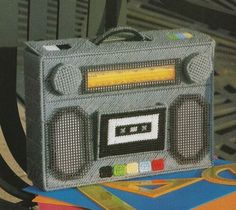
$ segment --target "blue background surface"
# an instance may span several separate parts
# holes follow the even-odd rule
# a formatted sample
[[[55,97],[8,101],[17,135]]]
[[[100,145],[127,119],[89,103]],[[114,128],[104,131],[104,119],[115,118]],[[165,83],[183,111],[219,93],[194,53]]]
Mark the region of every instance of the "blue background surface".
[[[150,210],[158,209],[169,210],[187,210],[193,208],[202,204],[209,201],[225,195],[232,192],[236,191],[236,186],[229,186],[211,183],[204,180],[195,183],[188,186],[161,196],[156,198],[151,198],[144,196],[115,189],[107,187],[104,188],[129,204],[135,208],[139,210],[147,209]],[[34,194],[38,194],[44,196],[71,203],[78,206],[87,208],[92,209],[102,209],[79,191],[75,188],[46,192],[40,190],[34,187],[29,187],[25,189],[25,190]],[[194,178],[201,177],[202,170],[191,170],[193,171],[179,172],[175,173],[158,175],[142,178],[130,179],[133,180],[145,180],[164,179],[187,178]],[[228,172],[221,173],[223,177],[228,178],[235,179],[235,175]],[[229,162],[219,160],[215,161],[215,165],[228,164]]]

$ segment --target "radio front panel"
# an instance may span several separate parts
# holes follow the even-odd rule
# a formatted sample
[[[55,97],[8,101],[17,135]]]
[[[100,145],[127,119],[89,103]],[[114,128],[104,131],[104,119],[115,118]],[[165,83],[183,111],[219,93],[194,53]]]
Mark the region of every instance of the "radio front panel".
[[[211,59],[211,48],[209,44],[205,46],[181,47],[174,48],[170,51],[166,49],[162,49],[162,51],[146,51],[140,50],[129,53],[119,53],[115,56],[108,53],[99,54],[95,56],[93,55],[86,55],[76,57],[60,58],[62,57],[50,59],[45,58],[42,63],[43,67],[43,77],[45,81],[43,90],[45,94],[45,100],[50,101],[73,99],[87,97],[92,94],[113,94],[120,91],[124,92],[135,91],[154,88],[158,89],[163,88],[168,88],[174,85],[189,86],[193,85],[206,84],[208,80],[203,77],[205,73],[209,79],[209,73],[208,69],[212,69],[212,65],[210,62],[203,67],[207,73],[201,72],[203,79],[193,83],[189,76],[195,74],[186,68],[186,66],[193,59],[189,59],[194,55],[200,57],[198,63],[202,63],[203,59]],[[94,83],[94,76],[100,84],[98,87],[92,87],[90,82]],[[118,82],[113,79],[122,77],[124,80]],[[157,75],[156,78],[151,75],[153,74]],[[159,71],[159,76],[155,73]],[[110,84],[104,84],[104,81]],[[90,84],[90,88],[88,88],[88,83]],[[138,76],[136,72],[134,72],[138,70]],[[132,78],[132,74],[136,76]]]
[[[161,46],[160,40],[155,40],[156,32],[147,32],[148,35],[152,34],[154,40],[144,49],[120,49],[111,53],[104,49],[111,44],[107,43],[102,46],[90,46],[80,49],[73,49],[73,43],[82,42],[81,38],[70,42],[72,49],[55,52],[39,51],[43,46],[52,45],[57,41],[31,43],[26,51],[26,82],[34,94],[28,92],[27,112],[27,130],[29,157],[28,156],[29,176],[37,186],[47,190],[105,182],[177,171],[209,167],[212,163],[212,110],[214,42],[205,37],[206,41],[197,39],[184,43],[171,42],[170,46]],[[35,77],[29,69],[34,69],[38,71]],[[196,32],[190,32],[197,37],[202,37]],[[130,45],[134,45],[138,43],[126,42]],[[62,44],[68,40],[61,40]],[[34,108],[33,104],[38,104]],[[159,45],[155,46],[156,41]]]
[[[53,103],[53,108],[48,109],[46,120],[49,128],[55,131],[54,137],[49,133],[45,132],[45,143],[51,145],[46,153],[48,168],[48,174],[51,174],[51,179],[55,181],[55,177],[62,181],[67,181],[68,186],[72,186],[78,183],[77,179],[81,179],[81,182],[88,184],[124,178],[148,175],[157,173],[164,173],[173,170],[181,170],[190,169],[193,167],[205,167],[211,165],[209,140],[211,137],[210,129],[212,125],[207,116],[211,111],[211,92],[203,86],[196,87],[145,92],[138,92],[127,94],[99,97],[93,99],[87,98],[82,99],[78,102],[74,102],[66,105],[59,102]],[[142,162],[147,162],[151,165],[153,161],[159,161],[163,168],[162,170],[152,171],[151,167],[146,173],[125,174],[121,176],[115,176],[112,171],[112,176],[100,175],[99,170],[113,169],[115,165],[126,165],[135,164],[139,167]],[[52,161],[58,161],[61,165],[54,164],[59,168],[53,168]],[[146,127],[147,131],[142,133],[142,126]],[[58,154],[54,159],[49,153]],[[178,132],[182,132],[182,137],[178,136]],[[126,132],[122,136],[122,128]],[[190,126],[193,131],[189,133]],[[61,171],[68,170],[66,174]],[[63,139],[63,143],[60,143],[60,139]],[[165,100],[163,103],[163,96],[165,96]],[[70,172],[74,169],[74,174]],[[91,102],[94,104],[91,108]],[[179,168],[175,168],[177,164]]]

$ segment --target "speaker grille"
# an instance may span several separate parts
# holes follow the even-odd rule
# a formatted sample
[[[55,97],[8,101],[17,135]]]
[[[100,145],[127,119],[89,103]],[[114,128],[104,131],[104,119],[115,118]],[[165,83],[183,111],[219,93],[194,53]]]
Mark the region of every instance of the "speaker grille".
[[[204,54],[202,55],[192,55],[195,57],[190,56],[191,58],[189,62],[186,67],[187,75],[188,78],[192,81],[197,83],[201,83],[203,81],[207,80],[210,75],[211,71],[208,70],[213,68],[212,67],[211,60],[208,55],[204,55]]]
[[[89,168],[92,158],[91,143],[88,138],[88,131],[89,127],[88,118],[87,114],[78,108],[63,108],[56,113],[52,118],[48,126],[49,130],[49,153],[50,151],[49,168],[50,172],[58,178],[64,180],[81,177],[86,174]]]
[[[193,164],[198,162],[204,158],[208,151],[208,105],[200,95],[180,95],[174,102],[170,108],[170,151],[172,155],[178,163],[183,164]]]

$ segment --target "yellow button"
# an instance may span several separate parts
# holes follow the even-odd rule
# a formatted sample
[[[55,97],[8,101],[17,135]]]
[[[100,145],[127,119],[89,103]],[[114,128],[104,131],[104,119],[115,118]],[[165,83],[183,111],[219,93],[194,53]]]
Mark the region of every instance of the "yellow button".
[[[139,172],[138,169],[138,163],[134,162],[132,163],[128,163],[126,168],[127,170],[127,174],[137,174]]]
[[[185,37],[189,39],[193,37],[193,35],[192,34],[188,32],[185,32],[183,33]]]

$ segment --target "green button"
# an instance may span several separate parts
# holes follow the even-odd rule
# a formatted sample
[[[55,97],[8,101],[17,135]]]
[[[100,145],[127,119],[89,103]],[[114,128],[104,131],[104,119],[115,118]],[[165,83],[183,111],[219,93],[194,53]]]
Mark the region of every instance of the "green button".
[[[118,165],[114,165],[113,170],[113,175],[116,176],[124,176],[126,173],[126,165],[124,164],[116,164]]]
[[[172,40],[178,40],[180,39],[176,36],[177,35],[173,33],[169,33],[168,35],[167,33],[168,38]]]

